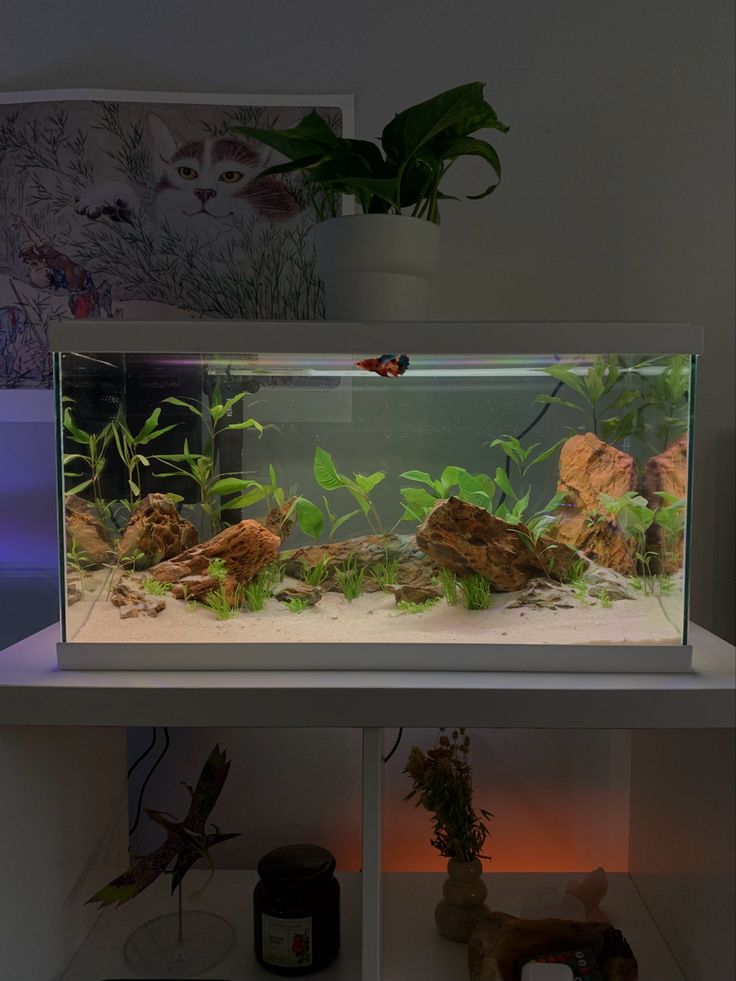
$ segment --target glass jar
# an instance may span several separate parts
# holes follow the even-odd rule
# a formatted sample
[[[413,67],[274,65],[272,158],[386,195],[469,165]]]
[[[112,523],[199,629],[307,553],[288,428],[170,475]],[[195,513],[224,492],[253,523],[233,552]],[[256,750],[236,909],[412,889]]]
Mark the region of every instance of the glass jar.
[[[331,853],[322,847],[309,844],[294,844],[275,849],[265,855],[258,864],[259,881],[254,890],[254,947],[257,960],[271,972],[284,976],[297,977],[315,972],[327,966],[336,956],[340,943],[340,888],[334,874],[335,860]]]

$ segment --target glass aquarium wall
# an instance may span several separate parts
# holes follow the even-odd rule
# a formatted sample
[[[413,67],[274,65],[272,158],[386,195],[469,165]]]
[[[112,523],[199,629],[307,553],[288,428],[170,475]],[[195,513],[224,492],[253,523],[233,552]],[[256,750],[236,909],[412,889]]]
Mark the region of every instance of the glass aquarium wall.
[[[79,644],[215,644],[680,645],[685,641],[690,412],[694,358],[690,355],[524,355],[401,353],[383,356],[358,349],[346,354],[59,353],[57,367],[62,456],[64,641]]]

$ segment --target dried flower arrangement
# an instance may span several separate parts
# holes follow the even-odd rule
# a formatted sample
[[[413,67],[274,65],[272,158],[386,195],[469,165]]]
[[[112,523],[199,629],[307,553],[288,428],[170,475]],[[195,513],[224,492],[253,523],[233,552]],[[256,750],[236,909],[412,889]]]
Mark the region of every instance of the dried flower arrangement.
[[[470,862],[479,858],[491,858],[482,853],[486,840],[491,835],[485,822],[494,816],[483,808],[476,811],[473,806],[472,772],[469,761],[470,737],[463,728],[455,729],[449,737],[443,727],[439,729],[440,734],[434,747],[426,752],[416,746],[412,748],[404,772],[412,779],[413,788],[404,800],[416,799],[416,807],[423,806],[433,814],[433,830],[430,843],[444,857],[460,862]]]

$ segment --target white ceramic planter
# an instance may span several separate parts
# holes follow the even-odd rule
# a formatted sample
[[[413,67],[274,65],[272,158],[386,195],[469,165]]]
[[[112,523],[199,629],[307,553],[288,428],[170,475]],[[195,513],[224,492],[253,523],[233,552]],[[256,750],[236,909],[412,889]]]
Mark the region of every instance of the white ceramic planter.
[[[356,214],[331,219],[318,225],[316,231],[317,271],[325,283],[326,303],[326,319],[359,321],[420,320],[429,318],[431,286],[439,271],[439,227],[432,222],[396,215],[372,215]]]

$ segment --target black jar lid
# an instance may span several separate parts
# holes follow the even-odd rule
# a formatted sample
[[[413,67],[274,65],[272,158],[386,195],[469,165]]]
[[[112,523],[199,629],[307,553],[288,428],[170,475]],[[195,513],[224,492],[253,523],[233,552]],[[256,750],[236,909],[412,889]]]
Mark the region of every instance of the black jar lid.
[[[302,888],[331,876],[335,868],[335,858],[328,850],[320,846],[309,844],[293,844],[277,848],[269,852],[259,861],[257,869],[261,879],[274,885]]]

